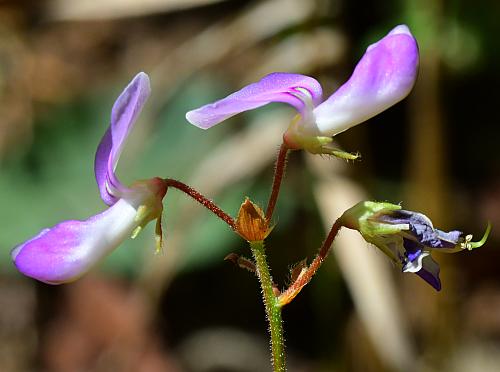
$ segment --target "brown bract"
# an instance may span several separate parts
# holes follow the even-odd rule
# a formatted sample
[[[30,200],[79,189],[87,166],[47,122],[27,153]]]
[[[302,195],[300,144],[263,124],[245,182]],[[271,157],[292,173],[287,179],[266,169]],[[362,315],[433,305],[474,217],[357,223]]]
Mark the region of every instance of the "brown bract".
[[[266,219],[265,214],[261,208],[247,198],[241,205],[236,222],[236,232],[246,240],[250,242],[255,241],[263,241],[268,236],[272,229]]]

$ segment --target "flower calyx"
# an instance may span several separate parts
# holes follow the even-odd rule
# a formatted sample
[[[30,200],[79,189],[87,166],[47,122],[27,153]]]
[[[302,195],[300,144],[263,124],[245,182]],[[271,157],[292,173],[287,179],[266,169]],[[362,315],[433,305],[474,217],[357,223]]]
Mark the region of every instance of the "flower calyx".
[[[151,221],[156,220],[155,234],[156,250],[156,254],[161,251],[163,243],[162,221],[163,205],[163,199],[165,196],[168,188],[163,179],[156,177],[154,178],[135,182],[131,187],[131,189],[124,198],[129,198],[132,204],[136,204],[137,212],[135,219],[138,225],[131,234],[132,239],[136,238],[145,226]]]
[[[263,241],[269,234],[274,227],[270,227],[263,210],[258,205],[254,203],[247,197],[240,208],[235,224],[235,230],[240,236],[249,242]]]
[[[286,132],[284,133],[283,138],[284,143],[291,149],[303,149],[313,154],[330,155],[345,160],[357,160],[361,157],[359,153],[351,153],[332,147],[333,137],[313,134],[315,130],[309,131],[303,127],[309,128],[310,127],[303,124],[304,120],[301,114],[297,114],[292,120]]]

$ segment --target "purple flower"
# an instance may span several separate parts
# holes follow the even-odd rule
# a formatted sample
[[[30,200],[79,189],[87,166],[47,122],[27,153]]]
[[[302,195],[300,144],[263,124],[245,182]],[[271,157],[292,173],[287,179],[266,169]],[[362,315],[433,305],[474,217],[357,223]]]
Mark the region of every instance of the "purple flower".
[[[462,232],[454,230],[449,232],[445,232],[434,228],[432,223],[425,215],[415,212],[403,210],[399,210],[388,214],[384,214],[379,217],[379,222],[395,225],[399,225],[403,224],[409,227],[401,231],[401,244],[389,244],[388,246],[393,252],[401,264],[403,272],[408,272],[415,273],[422,278],[439,291],[441,288],[441,283],[439,277],[440,270],[438,265],[432,258],[429,251],[433,249],[448,253],[460,251],[464,249],[465,238]]]
[[[129,236],[135,236],[149,222],[157,218],[157,234],[161,234],[160,221],[163,208],[162,200],[167,190],[162,180],[158,178],[137,182],[129,187],[124,186],[118,179],[115,173],[117,163],[126,140],[150,92],[149,76],[142,72],[134,78],[117,99],[112,110],[110,125],[100,143],[95,156],[95,174],[101,197],[110,208],[83,221],[72,220],[63,222],[51,228],[42,230],[39,234],[14,248],[11,255],[15,265],[23,274],[49,284],[59,284],[75,280],[88,271],[95,264],[112,251]]]
[[[413,87],[417,74],[419,59],[418,45],[406,25],[399,25],[381,40],[369,46],[349,80],[327,99],[323,101],[321,85],[314,79],[304,75],[285,73],[273,73],[266,76],[258,82],[251,84],[219,101],[188,112],[185,116],[189,122],[203,129],[209,128],[241,112],[260,107],[272,102],[282,102],[293,106],[298,112],[284,135],[284,141],[291,149],[305,149],[313,153],[331,153],[330,149],[324,146],[332,141],[331,137],[378,114],[406,97]]]
[[[430,252],[434,250],[445,253],[453,253],[465,250],[471,250],[481,246],[485,243],[490,231],[489,225],[482,239],[478,242],[471,242],[472,235],[465,236],[462,232],[454,230],[449,232],[445,232],[435,228],[429,218],[420,213],[404,210],[398,205],[387,203],[365,201],[358,204],[345,212],[341,218],[345,227],[358,230],[366,241],[373,244],[383,251],[391,260],[405,272],[415,273],[439,291],[441,287],[439,276],[440,269],[438,265],[433,259]]]

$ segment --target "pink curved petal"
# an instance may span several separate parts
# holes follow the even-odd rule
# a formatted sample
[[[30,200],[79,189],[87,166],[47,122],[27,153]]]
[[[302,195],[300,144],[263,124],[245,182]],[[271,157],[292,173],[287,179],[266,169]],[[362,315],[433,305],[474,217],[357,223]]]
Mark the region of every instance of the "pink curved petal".
[[[119,96],[112,109],[110,126],[105,133],[100,143],[96,152],[94,167],[95,174],[101,197],[106,204],[113,205],[119,198],[119,190],[127,190],[120,182],[116,176],[114,171],[126,140],[150,93],[150,84],[148,75],[143,72],[139,72]]]
[[[305,75],[286,73],[273,73],[266,76],[259,81],[249,85],[223,99],[188,112],[185,116],[190,123],[203,129],[207,129],[239,113],[260,107],[273,102],[282,102],[294,106],[299,112],[307,108],[311,109],[321,101],[322,97],[322,90],[320,84],[314,79]]]
[[[378,114],[406,97],[414,85],[418,73],[419,55],[417,43],[406,25],[399,25],[381,40],[370,46],[356,67],[350,79],[331,96],[314,110],[317,128],[322,135],[333,136]]]
[[[121,199],[107,210],[84,221],[71,220],[63,222],[49,229],[42,230],[38,235],[14,248],[11,254],[16,268],[25,275],[50,284],[59,284],[69,282],[77,279],[88,271],[95,264],[117,247],[121,242],[131,235],[132,231],[138,226],[136,208],[123,199]]]

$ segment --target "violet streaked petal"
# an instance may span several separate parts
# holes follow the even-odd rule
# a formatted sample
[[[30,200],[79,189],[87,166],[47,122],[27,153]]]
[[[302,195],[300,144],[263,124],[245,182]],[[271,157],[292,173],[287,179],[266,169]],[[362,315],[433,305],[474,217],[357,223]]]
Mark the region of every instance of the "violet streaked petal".
[[[126,140],[142,108],[150,93],[150,84],[148,75],[143,72],[139,72],[119,96],[112,109],[110,126],[105,133],[97,149],[94,166],[95,174],[101,197],[106,204],[112,205],[117,201],[120,196],[118,191],[127,189],[120,182],[116,176],[114,171]]]
[[[434,261],[430,255],[423,257],[422,265],[422,269],[415,273],[422,278],[434,288],[438,291],[442,290],[441,289],[441,282],[439,277],[440,269],[438,264]]]
[[[416,260],[423,254],[421,250],[419,250],[415,252],[407,252],[407,257],[410,262],[414,262]]]
[[[49,229],[42,230],[38,235],[14,248],[11,255],[16,267],[25,275],[49,284],[59,284],[69,282],[77,279],[88,271],[95,264],[118,246],[121,242],[127,238],[138,225],[136,208],[124,199],[120,199],[109,209],[84,221],[71,220],[63,222]]]
[[[441,283],[439,278],[439,274],[440,270],[439,266],[432,258],[428,251],[424,251],[418,250],[419,251],[407,252],[407,261],[404,265],[402,269],[403,272],[415,273],[427,282],[437,290],[439,291],[441,288]],[[407,245],[405,241],[405,248]]]
[[[423,215],[415,212],[412,223],[410,221],[410,231],[416,238],[420,244],[429,248],[436,248],[453,249],[460,243],[462,234],[460,231],[444,232],[433,228],[432,223],[426,223],[425,220],[429,220]],[[425,217],[425,219],[421,218],[418,217]]]
[[[314,78],[299,74],[283,73],[273,73],[266,76],[259,81],[251,84],[232,94],[220,100],[191,111],[186,114],[186,118],[190,123],[203,129],[207,129],[239,113],[260,107],[273,102],[282,102],[293,106],[300,112],[306,109],[312,110],[312,108],[321,102],[322,96],[322,90],[320,85]]]
[[[451,247],[457,246],[456,245],[463,241],[463,235],[464,235],[462,231],[454,230],[448,232],[442,231],[438,229],[435,229],[435,233],[437,234],[439,240],[440,240],[442,247],[448,247],[448,242]]]
[[[380,219],[387,223],[396,224],[409,224],[409,233],[422,245],[429,248],[444,249],[455,249],[460,242],[461,244],[463,234],[461,231],[453,230],[449,232],[445,232],[434,228],[430,219],[426,216],[420,213],[404,210],[398,210],[380,217]]]
[[[407,261],[405,265],[403,266],[402,271],[404,272],[408,272],[415,273],[421,270],[423,265],[423,259],[428,256],[430,255],[430,253],[425,251],[416,251],[418,252],[410,253],[407,257]]]
[[[314,110],[317,128],[322,135],[327,136],[335,135],[378,114],[406,97],[413,87],[417,74],[419,59],[418,45],[406,25],[399,25],[381,40],[369,47],[355,69],[350,79],[323,103]]]

